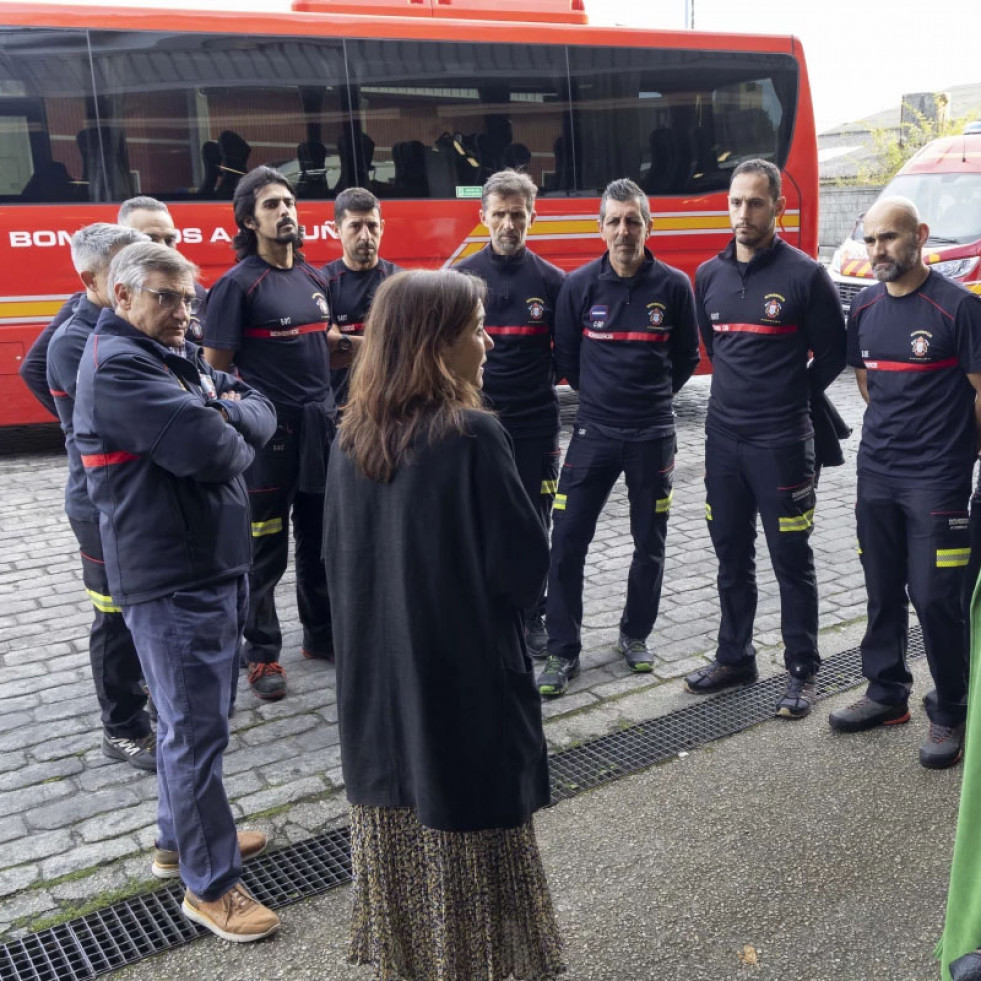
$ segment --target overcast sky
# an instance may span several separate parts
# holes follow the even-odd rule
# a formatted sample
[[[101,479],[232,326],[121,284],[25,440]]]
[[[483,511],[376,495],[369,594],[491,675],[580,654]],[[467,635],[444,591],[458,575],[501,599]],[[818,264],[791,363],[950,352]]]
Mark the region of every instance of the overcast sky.
[[[921,0],[894,0],[876,3],[871,0],[688,0],[694,7],[695,30],[793,34],[802,40],[808,65],[818,132],[899,104],[904,92],[941,91],[958,84],[981,83],[981,0],[942,0],[932,3]],[[684,28],[686,0],[586,0],[592,20],[643,26]],[[975,107],[981,119],[981,107],[953,105],[953,113],[958,116]]]
[[[696,30],[793,34],[801,39],[807,59],[818,131],[897,105],[905,92],[940,91],[958,84],[981,83],[981,0],[892,0],[876,3],[869,0],[687,0],[693,7]],[[686,0],[586,0],[591,20],[597,23],[621,23],[635,27],[685,28]],[[151,7],[201,7],[208,9],[289,10],[289,0],[128,0],[114,0],[113,5]],[[981,119],[981,107],[953,105],[953,113],[958,116],[976,108]]]

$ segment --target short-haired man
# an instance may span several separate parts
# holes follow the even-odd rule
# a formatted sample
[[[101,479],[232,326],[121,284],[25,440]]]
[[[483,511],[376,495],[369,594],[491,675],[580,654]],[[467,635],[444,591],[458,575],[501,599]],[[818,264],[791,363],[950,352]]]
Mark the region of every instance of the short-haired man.
[[[963,748],[967,693],[968,650],[961,593],[970,550],[967,509],[981,420],[981,298],[924,265],[922,253],[930,232],[910,200],[889,197],[876,203],[863,218],[864,238],[876,284],[863,290],[852,303],[848,327],[848,363],[854,368],[860,392],[867,403],[858,458],[857,526],[868,599],[868,624],[861,646],[863,673],[870,683],[864,698],[830,715],[831,728],[846,733],[909,721],[908,700],[913,680],[906,663],[909,600],[916,610],[935,688],[923,700],[931,724],[918,756],[923,767],[943,768],[957,763]]]
[[[121,605],[158,708],[158,836],[152,871],[163,878],[179,874],[186,886],[183,909],[189,918],[227,939],[249,942],[276,931],[279,919],[250,896],[241,883],[241,859],[264,848],[265,835],[247,832],[237,835],[222,781],[222,754],[228,742],[228,712],[247,600],[247,572],[250,564],[249,503],[242,474],[276,425],[270,402],[234,377],[211,369],[194,343],[185,340],[189,314],[198,301],[193,287],[197,269],[172,248],[141,242],[119,251],[110,264],[107,287],[116,310],[103,310],[80,361],[74,418],[75,438],[86,473],[89,495],[99,510],[106,569],[112,595]]]
[[[285,674],[279,662],[282,634],[275,604],[275,588],[286,569],[291,513],[295,546],[297,605],[303,632],[302,655],[330,661],[333,655],[329,601],[321,552],[323,503],[328,449],[333,436],[336,411],[330,379],[331,347],[336,347],[339,359],[350,357],[352,342],[334,329],[328,337],[330,314],[324,278],[301,257],[302,236],[292,184],[279,172],[263,165],[246,174],[236,186],[232,205],[239,230],[233,242],[239,262],[212,286],[205,335],[205,356],[214,367],[226,371],[233,359],[242,378],[272,400],[279,419],[275,436],[258,452],[246,476],[252,511],[253,563],[244,657],[253,694],[264,700],[277,700],[286,694]]]
[[[129,245],[149,241],[147,236],[128,227],[98,222],[74,233],[71,244],[72,261],[85,289],[69,318],[55,331],[46,353],[47,381],[65,437],[69,471],[65,494],[65,510],[80,550],[84,586],[95,610],[89,636],[90,663],[103,726],[102,750],[105,755],[144,770],[156,769],[155,742],[147,712],[147,698],[140,684],[143,676],[138,656],[121,610],[112,597],[106,573],[99,527],[99,512],[88,496],[84,466],[74,437],[72,420],[79,363],[87,341],[102,310],[113,307],[107,284],[110,261],[117,252]]]
[[[374,295],[380,284],[389,276],[401,270],[398,266],[380,257],[380,250],[384,227],[380,202],[370,191],[360,187],[351,187],[342,191],[334,201],[334,225],[341,242],[342,256],[322,266],[321,273],[327,284],[331,322],[347,340],[339,344],[338,353],[343,354],[347,351],[354,357],[363,340],[364,326]],[[331,369],[331,382],[336,404],[342,408],[347,398],[350,366]]]
[[[47,385],[47,350],[56,330],[71,315],[84,292],[78,292],[69,297],[52,320],[38,336],[20,366],[19,373],[25,384],[36,398],[55,416],[59,414]],[[166,204],[154,198],[144,195],[125,200],[120,206],[116,220],[117,224],[133,229],[146,235],[152,241],[176,248],[178,237],[174,223]],[[189,326],[189,337],[199,344],[203,336],[204,311],[208,291],[196,281],[195,288],[199,301],[198,309],[192,317]]]
[[[714,369],[706,423],[706,517],[717,557],[721,619],[715,660],[686,677],[687,691],[700,694],[754,682],[758,675],[752,633],[757,604],[755,565],[756,520],[760,515],[781,598],[781,626],[788,683],[775,711],[782,717],[798,720],[810,713],[814,696],[814,677],[819,667],[817,583],[809,540],[816,502],[814,435],[809,404],[838,376],[844,364],[844,317],[830,277],[821,265],[777,236],[775,226],[785,207],[779,169],[768,161],[757,159],[741,162],[733,171],[728,197],[733,237],[725,250],[699,267],[696,274],[696,309],[701,335]]]
[[[527,234],[535,219],[536,186],[526,174],[510,169],[493,174],[483,185],[480,218],[488,230],[490,241],[484,249],[456,265],[457,270],[479,276],[488,286],[485,308],[485,331],[496,341],[484,367],[483,390],[512,439],[516,466],[524,487],[548,530],[558,477],[560,421],[552,350],[556,301],[565,274],[526,247]],[[544,658],[547,640],[544,623],[545,583],[537,604],[525,612],[525,634],[530,654]]]
[[[653,227],[648,200],[639,186],[627,178],[611,182],[602,194],[598,225],[608,252],[568,275],[557,299],[555,348],[557,373],[579,391],[579,409],[562,469],[554,506],[554,524],[547,599],[548,660],[537,684],[542,695],[560,696],[580,670],[583,577],[586,555],[600,512],[621,472],[626,478],[634,549],[617,647],[633,672],[651,672],[654,660],[646,642],[656,620],[662,586],[667,523],[671,502],[676,440],[672,399],[692,374],[699,360],[692,288],[686,275],[654,258],[644,245]]]

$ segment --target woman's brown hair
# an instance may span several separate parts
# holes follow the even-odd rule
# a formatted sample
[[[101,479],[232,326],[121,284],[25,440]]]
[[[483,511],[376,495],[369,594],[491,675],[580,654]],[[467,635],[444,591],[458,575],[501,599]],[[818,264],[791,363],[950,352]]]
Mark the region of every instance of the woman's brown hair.
[[[419,438],[434,442],[450,433],[464,431],[464,410],[483,407],[479,389],[450,371],[445,362],[445,351],[474,322],[478,303],[486,296],[483,281],[451,270],[401,272],[385,280],[375,294],[365,328],[364,340],[352,371],[348,401],[339,430],[339,446],[371,480],[389,482]]]

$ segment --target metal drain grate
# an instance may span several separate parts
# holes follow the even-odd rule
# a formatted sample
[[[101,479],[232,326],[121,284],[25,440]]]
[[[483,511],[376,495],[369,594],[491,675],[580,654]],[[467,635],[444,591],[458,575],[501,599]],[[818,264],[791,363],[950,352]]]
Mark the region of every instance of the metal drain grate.
[[[187,920],[181,912],[183,886],[177,883],[0,946],[0,981],[85,981],[194,939],[208,931]],[[782,674],[741,690],[724,693],[554,755],[550,759],[553,803],[643,769],[684,752],[770,719],[785,682]],[[276,909],[345,884],[351,880],[349,829],[342,828],[261,856],[247,865],[242,878],[255,896],[269,907]],[[862,683],[861,660],[857,647],[828,658],[821,667],[816,695],[821,700]],[[909,659],[920,658],[924,653],[919,628],[910,631]]]

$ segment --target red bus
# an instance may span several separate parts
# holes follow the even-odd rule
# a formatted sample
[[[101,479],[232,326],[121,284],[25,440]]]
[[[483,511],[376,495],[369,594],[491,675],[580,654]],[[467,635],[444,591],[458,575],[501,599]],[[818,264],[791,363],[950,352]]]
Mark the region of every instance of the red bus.
[[[501,166],[523,167],[541,189],[529,245],[556,264],[571,270],[602,251],[596,225],[599,193],[612,178],[633,177],[649,195],[655,218],[653,251],[687,273],[723,247],[729,236],[726,193],[732,167],[751,156],[773,160],[783,171],[788,204],[782,231],[787,240],[814,256],[817,246],[818,179],[815,131],[804,56],[796,38],[603,28],[587,25],[579,0],[527,0],[506,11],[494,0],[296,0],[293,12],[271,15],[0,3],[0,426],[47,420],[16,372],[38,331],[78,287],[67,247],[71,234],[91,221],[114,221],[119,201],[143,193],[167,202],[180,234],[180,250],[200,266],[206,286],[233,263],[231,192],[239,174],[261,163],[278,167],[296,183],[308,259],[318,265],[341,254],[333,231],[331,198],[348,185],[365,185],[383,201],[385,257],[407,267],[451,265],[488,241],[478,218],[480,184]]]

